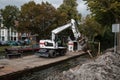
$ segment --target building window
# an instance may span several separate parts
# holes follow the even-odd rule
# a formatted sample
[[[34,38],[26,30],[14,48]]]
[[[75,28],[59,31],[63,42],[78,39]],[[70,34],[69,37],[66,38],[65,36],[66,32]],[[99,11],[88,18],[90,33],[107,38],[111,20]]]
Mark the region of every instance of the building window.
[[[13,38],[12,36],[10,40],[14,39]]]
[[[2,35],[4,35],[4,31],[2,31]]]
[[[16,41],[16,37],[14,37],[14,41]]]
[[[4,37],[2,37],[2,41],[4,41]]]
[[[16,35],[16,32],[14,32],[14,35]]]

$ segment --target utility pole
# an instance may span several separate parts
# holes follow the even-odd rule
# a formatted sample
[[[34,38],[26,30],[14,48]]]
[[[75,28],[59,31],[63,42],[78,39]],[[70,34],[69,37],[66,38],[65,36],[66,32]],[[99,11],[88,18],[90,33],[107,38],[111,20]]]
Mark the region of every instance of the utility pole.
[[[115,33],[114,38],[114,53],[118,52],[117,51],[117,32],[118,34],[120,27],[119,29],[120,25],[120,24],[112,24],[112,33],[113,31]]]

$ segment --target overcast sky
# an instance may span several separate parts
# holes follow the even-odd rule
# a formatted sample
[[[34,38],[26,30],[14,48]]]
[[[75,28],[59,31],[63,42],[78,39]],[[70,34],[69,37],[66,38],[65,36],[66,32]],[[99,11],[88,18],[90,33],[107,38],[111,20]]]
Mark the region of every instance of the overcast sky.
[[[14,5],[18,7],[19,7],[25,3],[26,3],[32,0],[0,0],[0,9],[4,8],[6,5]],[[84,17],[86,15],[89,13],[89,11],[87,11],[87,6],[85,5],[85,2],[81,0],[77,0],[78,6],[77,8],[79,12],[80,12]],[[36,3],[41,3],[42,1],[46,2],[46,1],[52,4],[54,7],[58,8],[63,3],[63,0],[34,0]],[[33,1],[33,0],[32,1]]]

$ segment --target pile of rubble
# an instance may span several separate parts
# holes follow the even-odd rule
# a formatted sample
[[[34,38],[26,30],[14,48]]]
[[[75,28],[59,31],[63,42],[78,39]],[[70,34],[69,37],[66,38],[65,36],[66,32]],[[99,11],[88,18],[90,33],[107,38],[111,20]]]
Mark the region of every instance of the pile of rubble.
[[[120,53],[114,53],[113,50],[106,50],[104,54],[98,57],[95,61],[83,64],[82,66],[79,66],[75,69],[71,69],[68,71],[64,71],[62,76],[61,79],[58,80],[64,80],[62,79],[67,80],[120,80]]]

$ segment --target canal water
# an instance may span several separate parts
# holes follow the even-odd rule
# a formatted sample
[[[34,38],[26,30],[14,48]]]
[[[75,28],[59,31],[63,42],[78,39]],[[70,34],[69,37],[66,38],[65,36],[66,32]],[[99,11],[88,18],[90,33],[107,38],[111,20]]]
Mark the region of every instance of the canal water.
[[[77,66],[78,65],[82,65],[84,63],[89,62],[89,60],[91,60],[89,55],[87,54],[85,54],[81,56],[73,59],[67,60],[58,64],[56,64],[46,69],[40,70],[34,72],[34,71],[27,73],[23,74],[22,76],[17,79],[14,80],[60,80],[57,78],[59,78],[62,73],[63,75],[63,72],[69,70],[71,68],[73,68]]]

